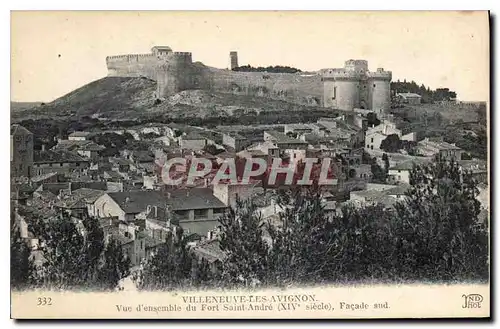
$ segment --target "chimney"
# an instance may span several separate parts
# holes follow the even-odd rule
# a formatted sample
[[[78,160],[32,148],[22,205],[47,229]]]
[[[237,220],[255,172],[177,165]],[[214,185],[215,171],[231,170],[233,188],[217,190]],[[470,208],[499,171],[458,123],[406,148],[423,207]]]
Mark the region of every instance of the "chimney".
[[[72,187],[72,182],[69,182],[68,186],[69,194],[70,196],[72,194],[73,186]]]
[[[44,151],[46,150],[46,146],[44,142],[41,146],[41,150]]]
[[[188,190],[187,189],[186,196],[189,196],[190,195],[190,191]]]
[[[171,193],[169,192],[167,192],[167,199],[171,199]]]
[[[125,199],[125,203],[129,203],[130,201],[130,197],[127,196]]]
[[[156,206],[154,206],[154,213],[156,219],[158,216],[158,207]]]

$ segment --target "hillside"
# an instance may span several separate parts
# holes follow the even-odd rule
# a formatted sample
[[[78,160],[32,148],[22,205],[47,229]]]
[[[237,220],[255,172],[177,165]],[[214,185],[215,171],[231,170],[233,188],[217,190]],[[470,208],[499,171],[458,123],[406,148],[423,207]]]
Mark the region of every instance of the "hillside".
[[[95,115],[113,116],[115,114],[138,111],[153,105],[154,100],[152,96],[156,87],[156,83],[152,80],[141,78],[128,78],[106,77],[83,86],[59,98],[52,102],[37,107],[37,111],[33,114],[35,118],[46,117],[55,117]],[[23,112],[12,114],[13,119],[24,118],[30,117],[30,114]]]
[[[214,88],[210,91],[204,90],[191,90],[183,91],[159,102],[155,98],[156,82],[146,78],[105,77],[90,83],[49,103],[38,106],[35,111],[23,111],[11,113],[12,119],[16,121],[45,118],[50,119],[80,118],[85,116],[103,119],[143,119],[147,117],[159,117],[176,119],[183,118],[199,118],[203,119],[212,118],[238,117],[242,115],[261,116],[268,113],[274,116],[284,111],[309,112],[316,110],[323,113],[322,109],[317,106],[309,106],[271,97],[267,95],[258,95],[230,90],[226,91],[222,88]]]
[[[11,110],[11,114],[12,112],[16,112],[33,109],[42,104],[42,102],[11,102],[10,106]]]

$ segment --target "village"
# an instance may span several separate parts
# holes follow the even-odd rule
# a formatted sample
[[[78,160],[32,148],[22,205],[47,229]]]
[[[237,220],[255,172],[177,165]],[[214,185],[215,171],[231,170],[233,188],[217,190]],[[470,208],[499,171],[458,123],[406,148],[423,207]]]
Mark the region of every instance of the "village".
[[[462,159],[463,149],[438,139],[427,138],[419,140],[414,132],[402,133],[392,121],[390,115],[382,115],[377,125],[368,126],[368,117],[374,113],[360,108],[333,118],[322,118],[313,124],[252,125],[250,132],[225,126],[218,130],[177,124],[151,124],[119,130],[105,131],[71,131],[66,139],[60,139],[51,149],[34,150],[34,135],[21,125],[11,125],[12,210],[22,238],[30,245],[38,263],[43,264],[43,255],[37,252],[42,241],[29,230],[30,222],[36,219],[50,220],[65,215],[77,224],[89,218],[97,218],[107,238],[117,240],[135,268],[152,255],[171,233],[181,229],[196,254],[211,263],[221,261],[224,256],[218,245],[219,218],[239,200],[251,199],[256,202],[263,220],[272,220],[279,226],[280,213],[285,210],[275,202],[277,192],[287,185],[263,186],[262,182],[247,184],[221,183],[213,185],[207,183],[212,171],[190,183],[175,187],[166,185],[161,176],[162,165],[171,158],[208,159],[218,168],[228,160],[260,158],[268,163],[277,157],[289,164],[297,164],[309,158],[329,158],[334,160],[336,184],[322,188],[322,201],[328,213],[337,214],[346,203],[358,207],[370,204],[381,204],[389,210],[399,200],[403,200],[411,181],[410,172],[414,166],[432,162],[437,157],[457,161],[464,170],[470,170],[480,183],[481,208],[486,212],[488,191],[486,161],[478,159]],[[128,136],[130,143],[109,156],[109,144],[95,142]],[[386,152],[387,141],[392,139],[408,147],[396,147],[393,152]],[[186,176],[186,167],[175,167],[173,175],[181,179]]]

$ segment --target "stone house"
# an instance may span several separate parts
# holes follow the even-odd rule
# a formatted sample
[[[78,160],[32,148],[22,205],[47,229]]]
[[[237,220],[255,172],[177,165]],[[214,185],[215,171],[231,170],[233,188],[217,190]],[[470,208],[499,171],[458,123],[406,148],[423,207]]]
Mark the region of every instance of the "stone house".
[[[77,154],[71,152],[60,150],[43,150],[41,151],[35,151],[34,156],[34,160],[32,172],[32,175],[41,175],[53,172],[65,174],[78,171],[81,172],[90,166],[89,160],[86,159]]]

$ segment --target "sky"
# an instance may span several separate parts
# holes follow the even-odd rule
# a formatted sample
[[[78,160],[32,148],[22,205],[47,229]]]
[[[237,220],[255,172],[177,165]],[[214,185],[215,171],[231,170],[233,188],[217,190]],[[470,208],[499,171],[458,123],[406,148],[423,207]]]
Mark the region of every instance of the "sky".
[[[372,71],[379,67],[393,72],[393,81],[404,79],[435,88],[446,87],[456,91],[460,100],[471,101],[487,101],[489,97],[489,25],[487,12],[452,11],[430,12],[336,12],[320,11],[298,12],[218,12],[214,11],[170,12],[153,11],[145,12],[91,11],[17,12],[11,13],[11,101],[51,101],[77,88],[107,75],[105,57],[109,55],[148,53],[153,45],[168,45],[175,51],[192,51],[194,61],[200,61],[207,65],[220,68],[228,68],[230,51],[238,51],[239,65],[249,64],[253,66],[286,65],[309,71],[343,66],[347,59],[366,59]]]

